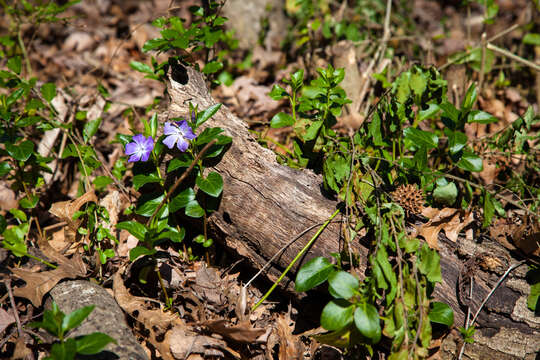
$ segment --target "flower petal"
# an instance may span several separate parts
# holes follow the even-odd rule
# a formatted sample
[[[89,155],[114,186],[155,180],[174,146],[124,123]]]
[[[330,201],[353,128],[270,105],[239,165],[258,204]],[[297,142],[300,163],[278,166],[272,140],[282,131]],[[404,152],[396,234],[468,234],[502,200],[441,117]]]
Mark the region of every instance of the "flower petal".
[[[128,158],[128,162],[135,162],[139,161],[141,157],[139,153],[134,153],[136,154],[131,155],[129,159]]]
[[[127,155],[129,155],[134,154],[137,150],[138,145],[134,142],[132,142],[127,144],[126,143],[125,151]]]
[[[172,149],[177,141],[178,139],[178,135],[176,134],[172,134],[168,136],[163,140],[163,144],[167,146],[170,149]]]
[[[141,154],[141,156],[140,161],[145,162],[148,160],[151,152],[151,149],[150,151],[146,151]]]
[[[178,149],[182,152],[185,152],[188,148],[189,144],[184,138],[178,140],[177,145]]]
[[[178,132],[178,128],[170,123],[168,122],[167,121],[164,125],[164,134],[166,135],[170,135],[177,134]]]
[[[134,136],[132,137],[134,138],[132,138],[134,142],[138,144],[143,143],[146,139],[144,135],[142,134],[138,134]]]

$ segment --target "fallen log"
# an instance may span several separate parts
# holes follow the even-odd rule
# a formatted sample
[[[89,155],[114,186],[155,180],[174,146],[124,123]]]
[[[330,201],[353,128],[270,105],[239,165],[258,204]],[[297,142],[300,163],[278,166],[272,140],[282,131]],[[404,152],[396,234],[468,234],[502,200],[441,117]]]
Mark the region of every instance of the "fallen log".
[[[297,170],[278,164],[274,153],[258,144],[249,132],[245,123],[223,105],[213,118],[207,122],[207,126],[220,126],[233,140],[232,146],[215,168],[224,178],[224,191],[219,210],[209,216],[209,225],[217,240],[221,241],[227,248],[249,261],[253,267],[259,269],[293,238],[308,228],[326,221],[336,208],[338,202],[324,196],[321,190],[322,178],[308,170]],[[540,346],[540,318],[527,308],[526,301],[530,288],[525,279],[526,265],[514,269],[488,300],[478,318],[474,344],[467,345],[464,358],[519,359],[534,359]],[[442,236],[440,242],[442,282],[436,286],[434,296],[453,307],[456,327],[464,326],[467,309],[464,303],[468,303],[473,314],[509,265],[518,262],[504,247],[488,239],[480,243],[464,239],[454,243]],[[204,109],[216,103],[209,92],[202,74],[192,69],[179,66],[172,70],[168,85],[170,100],[168,118],[187,116],[190,102]],[[304,261],[316,256],[328,256],[342,248],[339,224],[330,224],[311,248]],[[316,227],[289,246],[272,264],[266,274],[269,281],[274,281],[318,228]],[[442,345],[443,358],[451,358],[457,355],[461,346],[459,334],[454,330]],[[472,299],[464,300],[464,293],[459,288],[467,277],[472,278],[474,283]],[[354,244],[354,248],[359,254],[361,259],[367,259],[368,249],[360,244]],[[366,264],[365,260],[361,265],[361,273],[365,270]],[[471,259],[468,267],[463,265],[467,259]],[[292,277],[301,264],[293,268]],[[498,260],[490,263],[489,258]]]

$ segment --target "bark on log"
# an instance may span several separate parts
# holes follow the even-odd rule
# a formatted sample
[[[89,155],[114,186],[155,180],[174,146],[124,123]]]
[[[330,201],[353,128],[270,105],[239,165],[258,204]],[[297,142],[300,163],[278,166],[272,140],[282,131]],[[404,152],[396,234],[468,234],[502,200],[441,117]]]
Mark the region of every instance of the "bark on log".
[[[255,268],[259,268],[294,237],[310,226],[323,223],[335,209],[337,202],[327,198],[321,192],[322,178],[308,170],[296,170],[277,164],[275,154],[256,143],[245,124],[223,105],[220,111],[206,124],[223,128],[233,139],[232,146],[215,169],[223,176],[225,184],[220,209],[209,218],[209,223],[218,240],[250,261]],[[530,289],[525,280],[526,266],[521,266],[511,273],[489,300],[478,318],[474,345],[467,344],[464,358],[483,359],[534,359],[540,346],[540,319],[526,307],[526,299]],[[467,309],[460,300],[465,295],[458,290],[458,277],[464,270],[463,263],[469,258],[477,259],[476,263],[487,267],[473,266],[474,288],[470,307],[473,314],[499,278],[509,266],[517,261],[506,249],[489,239],[482,242],[469,241],[462,239],[457,243],[453,243],[442,236],[440,240],[443,283],[437,285],[434,294],[438,300],[448,303],[454,310],[456,327],[464,326]],[[168,117],[188,116],[188,103],[198,104],[200,109],[204,109],[216,103],[209,92],[202,74],[190,69],[174,68],[171,74],[168,89],[171,100]],[[304,261],[315,256],[326,256],[342,247],[339,224],[331,224],[315,243]],[[273,282],[317,229],[315,228],[293,244],[275,260],[266,275]],[[443,344],[443,357],[449,359],[459,353],[459,335],[447,337]],[[368,249],[357,243],[355,248],[363,259],[367,259]],[[363,262],[361,271],[365,270],[366,262]],[[489,263],[490,258],[498,261]]]

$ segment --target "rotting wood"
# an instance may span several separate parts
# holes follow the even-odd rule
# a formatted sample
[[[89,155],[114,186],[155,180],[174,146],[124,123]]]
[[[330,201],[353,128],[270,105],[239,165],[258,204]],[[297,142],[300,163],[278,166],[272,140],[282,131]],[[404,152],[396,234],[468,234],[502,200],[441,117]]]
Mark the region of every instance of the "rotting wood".
[[[219,210],[209,218],[209,225],[217,240],[222,242],[227,248],[248,260],[254,268],[259,268],[294,237],[308,227],[325,221],[335,209],[337,202],[324,196],[321,191],[322,178],[308,170],[296,170],[278,164],[273,152],[260,146],[249,132],[245,123],[224,106],[205,126],[220,126],[234,139],[232,145],[215,169],[224,177],[224,191]],[[477,332],[474,345],[467,345],[464,358],[534,359],[540,346],[540,318],[526,308],[526,303],[529,287],[524,280],[526,267],[522,266],[511,274],[489,300],[477,321]],[[497,280],[512,261],[512,255],[503,247],[489,239],[479,243],[460,238],[456,244],[441,236],[440,244],[442,283],[437,285],[434,294],[437,300],[448,303],[454,310],[456,327],[465,325],[466,307],[459,302],[458,280],[464,262],[471,257],[489,256],[499,260],[501,266],[487,269],[479,266],[473,274],[474,287],[470,306],[473,314]],[[201,110],[217,103],[209,93],[203,75],[190,68],[180,67],[174,68],[167,87],[171,98],[168,117],[186,117],[189,111],[189,103],[198,104]],[[340,251],[340,224],[331,224],[321,235],[300,265],[308,259],[317,256],[328,256],[332,252]],[[275,280],[317,229],[316,228],[293,244],[276,259],[266,274],[269,280]],[[459,340],[459,336],[448,336],[443,345],[443,358],[451,358],[460,348],[454,343]],[[368,249],[357,242],[354,247],[362,259],[367,259]],[[366,262],[362,262],[360,273],[365,270]],[[291,275],[298,269],[298,264]],[[290,281],[288,290],[292,289]]]

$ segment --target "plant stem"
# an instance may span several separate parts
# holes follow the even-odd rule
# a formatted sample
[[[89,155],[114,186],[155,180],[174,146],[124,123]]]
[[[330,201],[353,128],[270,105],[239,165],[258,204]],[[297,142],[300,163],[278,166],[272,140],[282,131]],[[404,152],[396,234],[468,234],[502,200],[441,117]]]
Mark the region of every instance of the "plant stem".
[[[311,246],[314,242],[320,235],[332,220],[339,214],[340,210],[336,209],[334,213],[327,219],[314,235],[295,257],[283,272],[280,277],[276,280],[272,286],[264,295],[251,309],[252,312],[257,309],[268,297],[274,290],[281,281],[294,265],[304,254]]]
[[[163,206],[169,199],[171,195],[192,171],[194,167],[202,157],[207,150],[217,142],[217,139],[214,139],[207,144],[206,144],[204,148],[199,152],[188,168],[180,177],[176,182],[169,190],[169,191],[165,197],[149,219],[147,225],[151,224],[155,217],[159,212]]]

